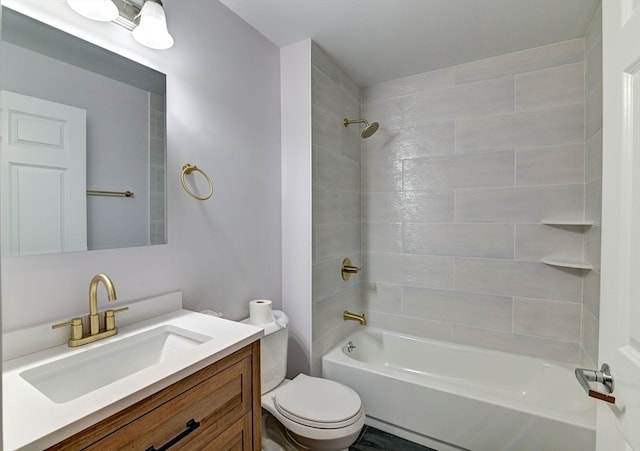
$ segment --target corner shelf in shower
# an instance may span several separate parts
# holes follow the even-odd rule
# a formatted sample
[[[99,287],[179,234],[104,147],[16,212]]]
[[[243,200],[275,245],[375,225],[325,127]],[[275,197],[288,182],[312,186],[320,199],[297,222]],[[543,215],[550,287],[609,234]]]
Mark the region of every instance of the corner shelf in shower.
[[[557,258],[542,258],[540,261],[545,264],[552,266],[586,270],[593,270],[593,265],[587,262]],[[575,220],[557,219],[548,219],[541,221],[541,224],[551,226],[567,226],[590,227],[594,225],[594,221],[579,219]]]
[[[548,220],[544,220],[540,223],[544,225],[555,226],[583,226],[587,227],[591,226],[595,223],[590,220]]]
[[[569,260],[542,258],[540,261],[545,264],[552,266],[570,268],[588,270],[592,270],[594,266],[589,263],[585,262]]]

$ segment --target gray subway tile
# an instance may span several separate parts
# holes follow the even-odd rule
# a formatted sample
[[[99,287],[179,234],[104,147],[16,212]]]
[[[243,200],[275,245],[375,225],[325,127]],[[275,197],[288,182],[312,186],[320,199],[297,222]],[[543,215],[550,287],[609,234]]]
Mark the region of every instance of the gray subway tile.
[[[515,334],[505,332],[474,328],[458,325],[452,326],[452,339],[454,342],[487,348],[545,359],[575,363],[579,362],[580,356],[580,344],[558,340]]]
[[[583,62],[574,64],[559,66],[516,76],[516,111],[523,111],[584,102],[585,94],[585,66]]]
[[[363,282],[362,293],[364,304],[366,310],[394,314],[400,314],[402,302],[402,285],[384,283],[380,282]]]
[[[336,153],[324,150],[323,148],[314,146],[314,184],[349,191],[359,192],[360,188],[360,166],[357,162]]]
[[[403,167],[403,189],[408,190],[452,189],[459,188],[507,186],[513,186],[514,180],[515,157],[512,151],[481,154],[458,155],[445,157],[434,157],[404,160]]]
[[[424,287],[447,289],[453,288],[453,278],[454,262],[453,257],[429,256],[418,255],[396,254],[368,253],[364,265],[366,280],[370,282],[378,282],[394,284],[400,284]]]
[[[363,222],[403,222],[403,221],[440,223],[445,222],[453,222],[453,208],[454,196],[452,191],[405,192],[393,193],[363,193],[362,198],[362,213]]]
[[[360,252],[361,232],[360,224],[356,222],[348,224],[317,224],[313,227],[315,243],[314,262],[318,262],[343,258],[348,255]]]
[[[312,140],[313,146],[321,147],[327,151],[331,151],[335,153],[340,153],[340,149],[342,144],[342,138],[343,130],[341,129],[342,125],[337,121],[335,116],[330,113],[323,110],[314,105],[312,108]]]
[[[588,51],[586,61],[585,84],[585,91],[586,95],[590,94],[592,90],[602,84],[602,71],[603,67],[602,52],[602,39],[598,38],[592,49]]]
[[[596,10],[589,26],[585,34],[585,48],[587,52],[592,48],[595,43],[597,39],[601,38],[602,32],[602,8],[600,4]]]
[[[455,87],[447,89],[417,94],[412,96],[403,98],[404,114],[404,123],[408,126],[418,125],[423,123],[476,116],[492,115],[514,111],[514,80],[512,76]]]
[[[313,105],[335,116],[340,116],[342,102],[342,98],[344,94],[339,88],[335,81],[328,77],[326,74],[315,67],[312,67],[311,75],[312,87],[312,99]]]
[[[588,219],[593,220],[596,225],[601,224],[602,210],[602,179],[597,179],[585,184],[585,218]]]
[[[585,233],[585,248],[586,260],[592,264],[595,271],[600,271],[601,265],[601,226],[594,226],[589,228]]]
[[[572,144],[574,145],[548,147],[536,149],[518,150],[516,154],[516,184],[520,186],[531,185],[544,185],[575,184],[584,182],[585,149],[583,144]]]
[[[581,218],[583,214],[583,203],[584,189],[583,185],[567,185],[532,187],[470,189],[456,190],[456,222],[516,223],[538,223],[545,219],[552,218],[563,218],[570,219]]]
[[[355,311],[360,311],[363,304],[361,300],[361,289],[359,285],[351,285],[344,288],[330,297],[314,302],[312,306],[312,340],[314,341],[319,339],[344,322],[343,317],[343,313],[345,309],[351,310],[351,308],[356,307]]]
[[[450,155],[454,153],[454,122],[438,122],[397,129],[384,128],[379,129],[377,133],[363,142],[362,151],[362,163],[380,162],[424,157],[435,155]]]
[[[587,310],[597,319],[599,318],[600,302],[600,273],[597,271],[588,271],[583,278],[583,307]]]
[[[405,223],[404,228],[404,252],[412,254],[442,255],[493,258],[500,258],[504,259],[513,258],[514,226],[509,224],[437,224]]]
[[[312,221],[314,225],[330,223],[352,223],[360,221],[360,194],[356,191],[346,191],[318,185],[314,185],[312,191]]]
[[[360,88],[345,72],[341,70],[340,72],[339,85],[342,91],[350,97],[359,103],[361,102],[361,95]]]
[[[345,93],[358,102],[360,101],[360,89],[344,72],[322,48],[312,40],[311,47],[311,62],[313,69],[317,69],[333,81],[333,83]]]
[[[335,83],[339,83],[339,78],[340,68],[316,42],[311,41],[311,64],[317,67],[317,69],[321,71],[328,77],[332,79]]]
[[[522,224],[516,225],[515,240],[515,259],[523,261],[533,261],[537,262],[546,257],[550,258],[554,257],[579,261],[583,260],[584,256],[584,228],[581,226],[554,226],[538,224]]]
[[[390,192],[402,190],[403,168],[402,160],[395,160],[393,161],[378,161],[362,164],[362,175],[361,190],[363,193],[374,192]]]
[[[578,104],[538,110],[460,120],[456,124],[456,153],[492,150],[541,147],[565,144],[576,144],[584,142],[584,104]]]
[[[377,193],[362,193],[362,219],[363,223],[390,223],[403,221],[403,193]]]
[[[591,138],[594,134],[602,129],[603,125],[603,104],[602,83],[598,83],[593,89],[587,97],[586,101],[585,124],[585,136],[587,139]]]
[[[586,157],[586,168],[585,181],[589,182],[597,179],[602,178],[602,130],[599,130],[587,140],[585,147]]]
[[[398,129],[387,129],[381,122],[381,128],[376,134],[363,142],[362,163],[382,162],[439,155],[450,155],[454,153],[454,122],[439,122]]]
[[[399,315],[394,315],[372,311],[367,313],[368,324],[374,327],[430,339],[450,341],[451,337],[451,325],[446,323],[415,318]]]
[[[363,142],[363,144],[387,139],[387,137],[381,138],[388,130],[397,130],[404,127],[404,107],[402,99],[394,99],[389,100],[372,104],[362,105],[361,110],[362,117],[366,119],[370,122],[376,121],[380,123],[381,127],[375,135]]]
[[[445,68],[447,69],[436,70],[409,76],[369,86],[362,89],[362,103],[366,104],[378,102],[398,97],[415,94],[420,92],[440,90],[454,85],[454,80],[455,72],[454,68]]]
[[[362,247],[363,251],[392,253],[403,253],[403,240],[402,223],[362,223]]]
[[[454,190],[446,191],[432,191],[402,192],[403,206],[402,220],[406,222],[421,222],[432,223],[453,222],[454,214]]]
[[[580,302],[582,293],[582,271],[577,269],[551,267],[542,263],[504,260],[478,259],[456,257],[455,272],[455,284],[456,290],[481,293],[527,297],[539,299],[556,300],[571,302]]]
[[[581,341],[581,319],[582,309],[581,304],[523,298],[514,298],[513,331],[518,333],[562,340],[577,343]]]
[[[584,40],[580,38],[521,51],[484,59],[456,66],[456,83],[464,83],[532,71],[565,64],[576,63],[584,60]]]
[[[582,321],[583,335],[582,339],[583,345],[590,357],[594,362],[598,362],[599,332],[599,320],[594,317],[589,311],[583,311]]]
[[[512,325],[512,297],[495,296],[444,290],[438,290],[410,287],[403,287],[402,311],[403,315],[413,317],[458,324],[469,325],[482,328],[511,331]]]
[[[326,298],[336,293],[341,289],[345,289],[347,286],[342,279],[339,270],[342,259],[338,258],[339,259],[327,260],[312,265],[312,296],[313,302],[317,302]]]

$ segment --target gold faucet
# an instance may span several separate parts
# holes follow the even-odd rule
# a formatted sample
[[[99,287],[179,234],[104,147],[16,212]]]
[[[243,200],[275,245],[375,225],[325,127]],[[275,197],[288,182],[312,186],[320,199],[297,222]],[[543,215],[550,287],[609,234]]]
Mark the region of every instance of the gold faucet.
[[[343,318],[345,321],[349,320],[353,320],[357,321],[362,325],[366,325],[367,323],[365,314],[363,313],[360,315],[345,310],[343,314]]]
[[[92,336],[98,334],[100,330],[99,323],[99,317],[97,305],[97,290],[99,282],[103,282],[107,291],[107,294],[109,302],[116,300],[116,292],[113,283],[107,275],[103,274],[96,274],[91,281],[89,288],[89,312],[90,334]]]
[[[74,318],[68,322],[52,325],[53,329],[67,326],[71,326],[71,335],[68,343],[70,347],[76,347],[118,334],[115,325],[115,313],[128,310],[128,306],[118,309],[111,309],[104,312],[104,326],[101,331],[99,318],[100,317],[97,305],[97,290],[99,282],[104,283],[107,293],[109,302],[116,300],[116,292],[113,283],[107,275],[103,274],[97,274],[91,281],[89,289],[89,332],[86,336],[84,332],[82,318]]]

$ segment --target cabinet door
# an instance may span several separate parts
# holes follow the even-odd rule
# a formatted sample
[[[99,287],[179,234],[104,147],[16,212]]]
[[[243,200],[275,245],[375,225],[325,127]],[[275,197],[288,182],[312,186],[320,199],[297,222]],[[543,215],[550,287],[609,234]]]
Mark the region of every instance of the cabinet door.
[[[103,450],[108,449],[135,450],[161,449],[173,441],[172,450],[187,446],[191,449],[227,449],[205,445],[233,424],[250,413],[252,405],[251,386],[251,359],[247,358],[199,384],[90,446],[89,450]],[[199,442],[204,442],[200,448],[194,444]]]

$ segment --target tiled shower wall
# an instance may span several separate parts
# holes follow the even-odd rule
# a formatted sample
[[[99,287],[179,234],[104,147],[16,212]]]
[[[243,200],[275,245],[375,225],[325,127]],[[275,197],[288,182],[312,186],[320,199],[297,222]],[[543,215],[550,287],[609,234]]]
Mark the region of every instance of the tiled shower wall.
[[[314,375],[320,375],[320,360],[323,354],[351,332],[357,325],[353,321],[347,322],[342,319],[345,308],[360,313],[363,307],[360,291],[360,275],[353,276],[347,281],[342,280],[340,271],[342,260],[348,256],[357,267],[361,264],[360,248],[361,238],[360,211],[360,126],[355,124],[345,129],[343,122],[344,118],[358,119],[360,112],[359,87],[345,75],[320,47],[312,43],[311,54],[312,132],[313,171],[312,176],[312,234],[313,238],[312,293],[312,345],[311,370]]]
[[[543,256],[583,261],[587,252],[591,258],[599,238],[599,227],[542,225],[543,219],[578,220],[585,219],[585,179],[589,200],[598,192],[597,133],[589,143],[587,172],[585,168],[585,39],[576,39],[373,85],[362,90],[362,112],[365,119],[382,123],[378,133],[364,142],[362,150],[362,239],[365,307],[372,325],[412,334],[568,362],[580,361],[584,323],[587,352],[597,328],[595,292],[599,272],[549,266],[540,262]],[[583,279],[590,299],[583,318]],[[589,87],[600,82],[587,80]]]
[[[583,363],[596,367],[598,360],[598,344],[600,289],[600,261],[601,229],[602,185],[602,124],[603,110],[602,87],[602,15],[600,7],[594,17],[585,38],[586,64],[585,88],[586,104],[585,127],[586,152],[585,179],[585,213],[587,219],[593,220],[594,224],[586,233],[585,240],[585,251],[586,257],[594,266],[594,270],[586,274],[583,280],[584,297],[582,331],[583,335],[583,354],[591,360]]]

